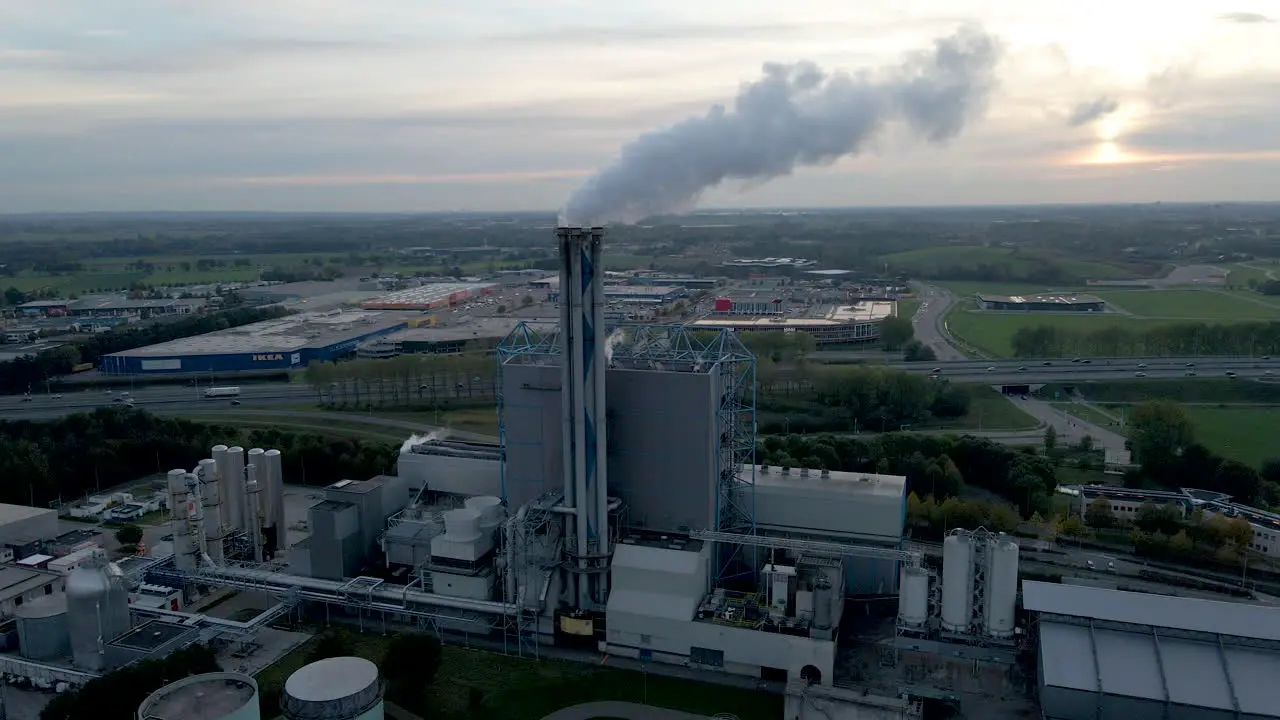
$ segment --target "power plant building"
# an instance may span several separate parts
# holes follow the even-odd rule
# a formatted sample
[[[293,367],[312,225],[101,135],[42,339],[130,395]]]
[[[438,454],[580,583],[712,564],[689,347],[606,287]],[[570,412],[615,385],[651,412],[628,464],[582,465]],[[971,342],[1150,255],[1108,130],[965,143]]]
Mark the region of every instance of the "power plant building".
[[[297,314],[188,338],[184,338],[103,356],[98,370],[107,374],[157,374],[300,369],[315,361],[327,361],[353,354],[361,342],[402,329],[419,317],[418,313],[335,310],[330,312]]]
[[[699,329],[727,329],[742,332],[802,332],[812,335],[818,345],[836,345],[872,342],[879,339],[881,323],[896,312],[896,302],[889,300],[866,300],[850,305],[833,306],[817,316],[797,317],[771,314],[763,317],[712,316],[694,321],[690,326]]]

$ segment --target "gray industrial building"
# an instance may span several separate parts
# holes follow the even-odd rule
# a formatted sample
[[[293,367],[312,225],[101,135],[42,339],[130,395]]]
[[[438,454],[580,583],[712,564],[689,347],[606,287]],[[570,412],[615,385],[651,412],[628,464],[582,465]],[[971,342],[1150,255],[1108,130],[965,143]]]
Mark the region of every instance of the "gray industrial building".
[[[1046,720],[1094,720],[1098,718],[1206,720],[1214,718],[1264,719],[1280,717],[1280,688],[1274,680],[1280,676],[1280,608],[1024,580],[1022,584],[1023,608],[1032,615],[1037,637],[1037,661],[1040,700]]]
[[[57,511],[49,508],[39,508],[9,504],[0,504],[0,544],[15,544],[35,540],[51,539],[58,535]]]
[[[289,559],[292,573],[319,578],[336,580],[355,575],[378,547],[378,538],[382,534],[387,518],[402,510],[410,499],[405,480],[395,476],[379,476],[366,481],[343,480],[324,488],[324,500],[308,509],[308,522],[311,536],[291,549]]]

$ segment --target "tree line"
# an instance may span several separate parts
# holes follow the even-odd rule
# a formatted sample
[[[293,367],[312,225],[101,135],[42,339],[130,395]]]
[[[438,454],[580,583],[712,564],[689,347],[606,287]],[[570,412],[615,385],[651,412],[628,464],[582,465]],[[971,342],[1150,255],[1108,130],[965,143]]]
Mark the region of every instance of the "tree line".
[[[939,502],[959,495],[967,484],[993,492],[1018,507],[1023,517],[1048,513],[1056,486],[1055,468],[1051,460],[1036,453],[1033,448],[1012,449],[986,439],[969,436],[934,436],[905,433],[892,433],[866,437],[823,435],[766,436],[757,445],[757,462],[764,465],[901,475],[906,476],[906,491],[920,496],[931,495]]]
[[[1099,356],[1128,356],[1255,355],[1280,353],[1280,322],[1245,322],[1228,324],[1178,323],[1139,329],[1132,329],[1114,326],[1092,330],[1079,330],[1047,325],[1019,328],[1011,339],[1015,358],[1065,357],[1086,355]]]
[[[37,353],[32,357],[25,357],[0,363],[0,391],[7,393],[27,392],[44,383],[71,372],[74,366],[81,363],[92,363],[96,366],[104,355],[173,340],[240,326],[288,315],[291,311],[278,306],[255,308],[236,308],[205,314],[189,316],[169,322],[122,326]]]
[[[322,486],[344,479],[362,479],[394,471],[399,448],[392,444],[346,439],[332,439],[318,434],[289,432],[271,428],[256,429],[159,417],[142,411],[113,406],[49,421],[2,421],[0,430],[0,502],[44,506],[59,500],[68,502],[104,489],[175,468],[191,468],[217,444],[280,449],[282,456],[282,469],[288,483]]]
[[[321,404],[340,407],[436,406],[448,402],[471,400],[491,400],[496,397],[497,359],[490,353],[483,352],[481,344],[476,344],[466,352],[454,355],[432,354],[410,354],[384,359],[360,359],[338,363],[330,362],[312,362],[305,371],[305,381],[316,391]]]
[[[800,431],[807,432],[871,430],[884,432],[903,429],[932,421],[963,417],[970,410],[971,396],[968,390],[944,380],[933,380],[925,376],[876,366],[798,364],[784,372],[769,372],[760,381],[757,393],[757,408],[761,416],[759,426],[762,433]]]
[[[89,681],[77,690],[62,693],[53,698],[40,713],[39,720],[128,720],[135,717],[139,706],[148,695],[166,685],[192,675],[221,671],[212,648],[197,644],[178,650],[163,658],[141,660]]]
[[[1132,487],[1195,488],[1226,493],[1242,504],[1268,507],[1280,504],[1280,459],[1267,460],[1257,469],[1238,461],[1222,458],[1197,441],[1194,424],[1180,405],[1167,399],[1140,404],[1131,413],[1128,422],[1128,445],[1141,469],[1126,473],[1125,484]]]

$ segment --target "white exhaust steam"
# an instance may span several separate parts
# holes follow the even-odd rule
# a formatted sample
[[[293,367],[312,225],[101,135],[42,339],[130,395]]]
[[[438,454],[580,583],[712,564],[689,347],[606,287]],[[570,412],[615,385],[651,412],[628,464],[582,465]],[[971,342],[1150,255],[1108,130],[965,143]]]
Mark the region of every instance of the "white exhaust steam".
[[[716,105],[704,114],[646,134],[624,146],[619,156],[576,190],[560,213],[560,225],[582,226],[635,222],[654,215],[691,210],[704,191],[732,179],[762,181],[789,174],[797,167],[829,164],[842,157],[858,153],[891,122],[901,122],[922,140],[939,144],[959,134],[967,121],[982,114],[995,83],[994,69],[999,55],[999,41],[977,28],[966,27],[935,42],[932,50],[909,54],[900,65],[879,72],[827,73],[812,63],[764,64],[762,79],[743,85],[731,107]]]
[[[426,435],[412,434],[402,444],[399,451],[401,454],[409,452],[412,447],[423,443],[438,440],[442,440],[446,437],[447,431],[443,429],[428,432]]]
[[[603,350],[606,362],[606,366],[611,366],[614,350],[624,339],[623,331],[620,329],[616,329],[606,338]]]

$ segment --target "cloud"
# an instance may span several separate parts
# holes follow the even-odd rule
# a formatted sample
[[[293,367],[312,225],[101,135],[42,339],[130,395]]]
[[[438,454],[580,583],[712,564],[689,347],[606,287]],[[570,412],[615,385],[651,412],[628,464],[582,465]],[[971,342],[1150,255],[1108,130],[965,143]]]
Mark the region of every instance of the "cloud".
[[[1073,108],[1067,119],[1067,124],[1071,127],[1079,127],[1093,122],[1118,110],[1119,102],[1114,97],[1103,96],[1093,100],[1079,103]]]
[[[1149,75],[1147,79],[1147,93],[1149,101],[1158,108],[1169,108],[1183,100],[1194,76],[1193,71],[1193,63],[1189,61],[1182,61],[1168,66],[1163,69]]]
[[[1228,12],[1218,16],[1219,20],[1226,22],[1241,24],[1263,24],[1275,22],[1271,17],[1257,13],[1247,12]]]

